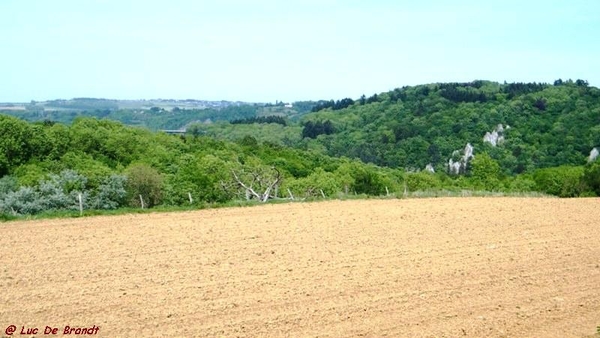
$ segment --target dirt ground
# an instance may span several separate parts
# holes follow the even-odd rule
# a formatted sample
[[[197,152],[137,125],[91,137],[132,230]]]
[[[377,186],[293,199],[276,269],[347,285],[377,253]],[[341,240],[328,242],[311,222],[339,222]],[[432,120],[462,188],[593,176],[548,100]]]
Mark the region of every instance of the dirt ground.
[[[342,201],[284,204],[187,212],[0,223],[0,338],[11,324],[18,329],[13,336],[21,337],[20,330],[38,329],[38,338],[46,327],[58,328],[58,336],[64,335],[64,328],[99,328],[95,337],[201,337],[206,336],[327,337],[594,337],[600,321],[600,198],[577,199],[491,198],[441,198],[433,199]]]

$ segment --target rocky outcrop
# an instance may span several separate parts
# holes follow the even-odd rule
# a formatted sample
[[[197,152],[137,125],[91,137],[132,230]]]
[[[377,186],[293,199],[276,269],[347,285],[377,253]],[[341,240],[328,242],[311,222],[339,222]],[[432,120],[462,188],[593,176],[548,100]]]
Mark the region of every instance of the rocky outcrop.
[[[467,167],[468,161],[474,157],[473,153],[474,147],[469,143],[465,146],[462,157],[455,162],[451,157],[448,162],[448,173],[457,175],[465,173]],[[455,151],[453,154],[454,158],[460,155],[459,151]]]
[[[505,140],[504,133],[505,128],[502,124],[498,124],[495,129],[491,132],[486,132],[486,133],[483,138],[483,141],[486,142],[490,143],[491,145],[495,147],[500,144]],[[507,124],[506,129],[510,128]]]
[[[590,153],[589,157],[588,158],[588,162],[592,162],[596,160],[599,156],[600,154],[600,150],[599,152],[598,148],[593,148]]]

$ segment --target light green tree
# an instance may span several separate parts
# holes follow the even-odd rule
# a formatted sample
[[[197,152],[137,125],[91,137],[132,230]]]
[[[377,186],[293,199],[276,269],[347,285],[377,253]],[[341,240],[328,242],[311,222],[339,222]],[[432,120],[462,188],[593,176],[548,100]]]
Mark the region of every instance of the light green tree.
[[[500,179],[501,169],[499,163],[486,153],[481,153],[474,156],[470,163],[471,169],[471,178],[475,188],[492,191],[493,190],[497,190],[501,188],[501,183]]]

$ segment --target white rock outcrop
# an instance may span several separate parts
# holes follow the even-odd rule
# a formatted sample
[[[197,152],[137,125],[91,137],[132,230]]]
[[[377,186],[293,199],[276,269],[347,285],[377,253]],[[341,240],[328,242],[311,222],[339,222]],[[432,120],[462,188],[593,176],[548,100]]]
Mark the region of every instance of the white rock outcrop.
[[[473,153],[474,147],[469,143],[465,146],[462,157],[457,161],[455,161],[451,158],[449,159],[448,164],[448,173],[457,175],[461,174],[466,172],[468,161],[474,157]],[[458,156],[460,152],[457,151],[453,152],[453,157]]]
[[[495,129],[491,132],[486,132],[486,133],[483,138],[483,141],[486,142],[490,143],[491,145],[495,147],[503,142],[505,138],[504,135],[504,131],[505,129],[502,124],[498,124]],[[506,129],[510,128],[507,124]]]
[[[600,150],[599,152],[598,148],[593,148],[590,153],[588,160],[588,162],[592,162],[596,160],[599,156],[600,154]]]

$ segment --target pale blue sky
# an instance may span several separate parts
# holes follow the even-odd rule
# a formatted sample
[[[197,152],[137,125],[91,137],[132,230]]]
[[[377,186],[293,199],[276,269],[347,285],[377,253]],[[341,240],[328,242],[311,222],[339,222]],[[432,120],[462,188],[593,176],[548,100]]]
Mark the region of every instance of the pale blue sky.
[[[357,97],[389,90],[400,86],[436,82],[486,80],[551,82],[558,78],[586,79],[594,86],[600,86],[600,0],[531,1],[472,1],[296,0],[153,1],[149,0],[0,0],[0,102],[82,97],[96,97],[122,99],[148,99],[155,98],[227,100],[266,102]]]

